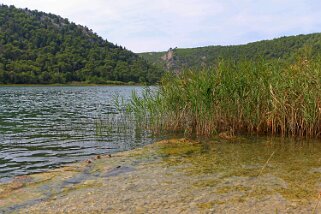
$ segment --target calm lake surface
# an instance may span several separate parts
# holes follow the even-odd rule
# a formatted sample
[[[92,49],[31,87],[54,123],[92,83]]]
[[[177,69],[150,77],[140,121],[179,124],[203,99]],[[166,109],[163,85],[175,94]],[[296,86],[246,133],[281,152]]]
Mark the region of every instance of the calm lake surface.
[[[0,87],[0,181],[5,181],[14,176],[19,175],[43,171],[53,167],[77,161],[86,159],[95,155],[100,154],[112,153],[140,147],[153,141],[148,133],[143,132],[130,121],[123,121],[124,124],[120,124],[116,108],[113,103],[115,95],[119,95],[127,99],[130,97],[133,90],[140,92],[144,87],[119,86],[111,87],[104,86],[100,87]]]

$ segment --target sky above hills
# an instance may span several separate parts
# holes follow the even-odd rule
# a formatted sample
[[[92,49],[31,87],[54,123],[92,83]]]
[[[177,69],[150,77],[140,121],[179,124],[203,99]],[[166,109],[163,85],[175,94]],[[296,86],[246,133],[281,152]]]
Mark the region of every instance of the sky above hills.
[[[99,35],[111,42],[121,45],[135,52],[156,51],[166,50],[172,47],[194,47],[212,45],[222,45],[241,44],[264,39],[270,39],[282,36],[321,32],[321,5],[320,0],[156,0],[50,0],[0,0],[1,4],[14,5],[20,8],[34,9],[59,15],[76,23],[87,26]]]

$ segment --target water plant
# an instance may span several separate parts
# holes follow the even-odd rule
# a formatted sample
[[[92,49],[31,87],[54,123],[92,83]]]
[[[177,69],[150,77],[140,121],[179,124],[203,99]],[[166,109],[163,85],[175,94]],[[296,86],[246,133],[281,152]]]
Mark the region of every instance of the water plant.
[[[131,101],[128,105],[128,110],[144,121],[149,121],[149,128],[156,130],[182,131],[186,134],[194,134],[198,136],[209,136],[223,131],[243,133],[254,133],[287,136],[321,137],[321,56],[311,59],[301,56],[293,62],[286,62],[278,60],[268,61],[261,59],[234,62],[230,60],[221,60],[215,66],[198,70],[185,70],[178,74],[169,73],[164,76],[158,90],[152,90],[146,89],[140,97],[134,93]]]

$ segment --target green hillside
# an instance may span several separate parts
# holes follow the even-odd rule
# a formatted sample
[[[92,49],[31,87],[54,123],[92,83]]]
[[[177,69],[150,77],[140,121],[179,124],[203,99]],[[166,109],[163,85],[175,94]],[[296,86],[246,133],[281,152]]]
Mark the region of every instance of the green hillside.
[[[155,52],[141,53],[140,55],[150,62],[168,70],[178,70],[184,67],[197,67],[213,65],[220,58],[234,60],[236,61],[261,58],[268,59],[294,60],[297,55],[303,52],[310,55],[309,57],[315,57],[321,53],[321,33],[315,33],[315,34],[292,36],[279,38],[271,40],[267,40],[251,43],[245,45],[225,46],[212,46],[195,48],[181,49],[179,48],[171,49],[167,52]]]
[[[18,9],[13,6],[0,5],[0,83],[10,83],[19,84],[24,83],[37,84],[78,82],[99,83],[107,83],[111,81],[155,83],[161,77],[161,71],[148,63],[144,59],[120,46],[115,45],[103,39],[86,27],[78,25],[56,15],[25,9]]]

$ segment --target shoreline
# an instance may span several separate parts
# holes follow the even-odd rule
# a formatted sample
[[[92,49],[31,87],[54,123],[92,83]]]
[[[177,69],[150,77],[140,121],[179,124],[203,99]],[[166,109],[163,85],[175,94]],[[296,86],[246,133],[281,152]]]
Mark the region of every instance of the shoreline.
[[[136,84],[128,83],[119,83],[101,84],[82,83],[68,83],[66,84],[0,84],[0,87],[74,87],[82,87],[101,86],[149,86],[145,84],[134,83]]]
[[[179,213],[234,212],[238,210],[246,213],[269,212],[274,209],[280,212],[312,212],[317,202],[316,184],[320,184],[319,174],[313,175],[305,174],[299,179],[287,170],[292,166],[283,167],[284,159],[276,155],[272,157],[267,167],[264,168],[266,160],[271,156],[269,149],[266,153],[266,146],[272,147],[269,141],[263,142],[256,146],[254,157],[265,156],[257,160],[246,162],[249,148],[253,148],[251,143],[239,144],[214,141],[209,144],[183,139],[171,139],[162,141],[132,150],[108,155],[97,156],[89,161],[79,162],[45,172],[17,177],[12,183],[0,185],[0,211],[6,212],[29,213],[63,213],[67,212],[78,213],[98,212],[103,213],[129,213],[133,212],[144,213],[149,212],[158,213],[162,212]],[[301,160],[301,149],[298,154],[291,154],[297,161]],[[240,153],[236,156],[230,148],[237,148]],[[216,150],[223,152],[223,156],[216,156]],[[319,158],[319,154],[315,153],[310,159]],[[209,153],[202,153],[204,145]],[[303,159],[302,162],[310,167],[311,163],[305,163]],[[247,163],[246,168],[239,166]],[[317,207],[317,212],[321,211],[321,207]],[[296,167],[302,163],[294,163]],[[265,171],[258,176],[260,170]],[[218,162],[217,158],[223,159]],[[282,170],[278,172],[280,166]],[[301,186],[296,185],[301,182]],[[275,149],[280,146],[276,145]]]

